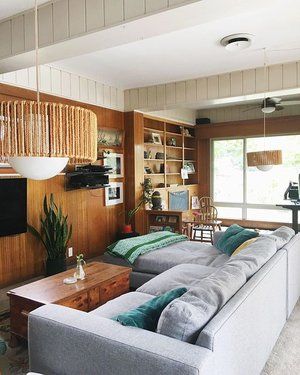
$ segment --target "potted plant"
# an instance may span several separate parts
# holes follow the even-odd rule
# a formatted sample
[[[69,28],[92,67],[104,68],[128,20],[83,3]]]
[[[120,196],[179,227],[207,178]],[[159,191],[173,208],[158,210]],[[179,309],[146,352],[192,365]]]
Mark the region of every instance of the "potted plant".
[[[49,276],[66,270],[66,256],[67,246],[72,234],[72,225],[69,226],[67,222],[68,216],[63,215],[61,207],[59,207],[55,204],[53,194],[50,194],[49,204],[46,195],[45,195],[43,203],[43,215],[41,215],[40,220],[41,225],[40,232],[32,226],[28,224],[28,229],[35,237],[41,241],[45,248],[47,253],[46,268],[46,275]]]

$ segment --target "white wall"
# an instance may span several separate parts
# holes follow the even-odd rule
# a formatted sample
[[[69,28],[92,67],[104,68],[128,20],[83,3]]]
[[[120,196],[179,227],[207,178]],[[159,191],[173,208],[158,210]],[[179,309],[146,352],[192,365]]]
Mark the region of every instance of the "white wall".
[[[148,114],[155,116],[173,120],[186,122],[190,123],[194,125],[197,117],[197,110],[193,109],[183,108],[176,108],[172,109],[146,112]]]

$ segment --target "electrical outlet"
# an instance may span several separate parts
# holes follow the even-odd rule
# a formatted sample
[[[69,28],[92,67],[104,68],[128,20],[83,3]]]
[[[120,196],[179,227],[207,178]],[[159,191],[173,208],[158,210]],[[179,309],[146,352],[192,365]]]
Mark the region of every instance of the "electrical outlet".
[[[72,257],[73,255],[73,247],[69,247],[68,250],[68,257]]]

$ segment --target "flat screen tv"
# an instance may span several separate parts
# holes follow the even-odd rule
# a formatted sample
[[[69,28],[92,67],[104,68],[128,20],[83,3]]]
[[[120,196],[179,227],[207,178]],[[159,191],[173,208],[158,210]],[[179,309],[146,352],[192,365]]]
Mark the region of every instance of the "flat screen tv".
[[[27,231],[27,179],[21,178],[14,178],[2,179],[1,177],[0,182],[0,236],[14,235],[16,234],[23,233]]]

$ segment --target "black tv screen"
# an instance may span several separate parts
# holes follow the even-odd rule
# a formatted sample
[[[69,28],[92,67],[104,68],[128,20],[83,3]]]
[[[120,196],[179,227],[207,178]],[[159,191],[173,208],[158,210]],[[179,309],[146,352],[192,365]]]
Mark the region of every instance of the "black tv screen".
[[[8,179],[0,179],[0,236],[4,236],[17,234],[27,232],[27,179],[21,178],[10,178]]]

